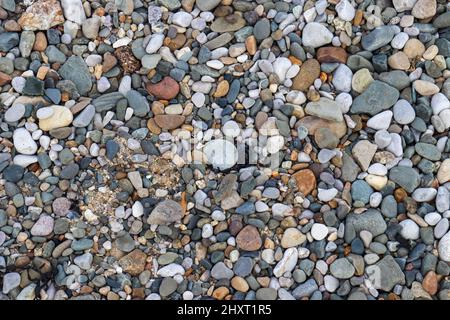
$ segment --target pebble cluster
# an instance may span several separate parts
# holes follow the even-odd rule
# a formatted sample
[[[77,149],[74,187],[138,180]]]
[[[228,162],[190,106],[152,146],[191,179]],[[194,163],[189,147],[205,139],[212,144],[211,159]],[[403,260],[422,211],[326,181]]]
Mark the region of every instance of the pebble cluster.
[[[444,0],[0,0],[0,300],[120,299],[317,300],[377,300],[450,299],[450,100],[450,3]]]

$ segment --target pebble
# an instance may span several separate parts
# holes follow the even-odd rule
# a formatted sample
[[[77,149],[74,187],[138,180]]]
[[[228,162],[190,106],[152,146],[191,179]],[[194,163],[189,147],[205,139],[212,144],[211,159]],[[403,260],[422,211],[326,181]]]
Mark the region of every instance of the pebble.
[[[420,229],[419,227],[414,221],[410,219],[406,219],[399,223],[399,224],[402,228],[400,234],[401,232],[402,237],[408,240],[415,240],[419,238],[419,233]]]
[[[405,125],[413,122],[416,116],[415,112],[413,108],[409,103],[409,102],[403,99],[401,99],[394,105],[393,110],[393,112],[394,120],[399,124]]]
[[[28,155],[32,155],[36,153],[38,147],[36,143],[32,138],[30,133],[24,128],[19,128],[14,131],[13,136],[14,146],[17,151],[18,152],[22,154]]]
[[[425,0],[359,1],[302,1],[158,0],[147,4],[130,0],[88,3],[78,0],[39,0],[24,3],[2,0],[0,7],[0,52],[0,102],[2,106],[0,172],[3,205],[0,211],[0,274],[3,300],[97,299],[118,300],[312,300],[377,300],[446,299],[449,255],[450,170],[448,132],[450,127],[449,14],[445,1]]]
[[[307,23],[303,30],[302,37],[303,46],[315,48],[320,47],[327,44],[332,42],[333,35],[325,26],[317,22],[311,22]]]

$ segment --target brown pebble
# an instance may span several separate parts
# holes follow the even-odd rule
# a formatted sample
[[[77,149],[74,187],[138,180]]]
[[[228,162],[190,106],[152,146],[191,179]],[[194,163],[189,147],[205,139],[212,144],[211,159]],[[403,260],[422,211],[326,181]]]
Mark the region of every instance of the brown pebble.
[[[251,225],[248,225],[242,229],[237,236],[236,239],[237,246],[241,249],[245,251],[255,251],[259,249],[262,245],[262,240],[257,228]]]
[[[45,33],[43,32],[37,32],[35,38],[34,47],[33,45],[33,50],[41,52],[45,51],[45,48],[46,50],[48,44]]]

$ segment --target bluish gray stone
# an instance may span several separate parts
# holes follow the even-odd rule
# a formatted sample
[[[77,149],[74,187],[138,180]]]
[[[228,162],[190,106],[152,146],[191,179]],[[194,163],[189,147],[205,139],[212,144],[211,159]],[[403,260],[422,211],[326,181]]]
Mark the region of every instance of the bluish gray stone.
[[[19,34],[14,32],[0,32],[0,51],[7,52],[11,49],[15,47],[19,44]]]
[[[358,180],[354,182],[353,183],[351,187],[351,193],[353,201],[360,201],[366,205],[369,201],[371,195],[374,191],[370,186],[368,183],[363,180]]]
[[[363,35],[361,40],[361,44],[364,49],[368,51],[374,51],[390,43],[395,35],[395,29],[391,26],[380,26],[373,30],[367,35]]]
[[[419,186],[420,182],[420,177],[418,173],[415,169],[408,167],[402,166],[398,166],[391,169],[389,173],[389,179],[397,184],[403,188],[409,193],[411,193]]]
[[[128,101],[129,106],[134,110],[134,115],[139,117],[143,117],[144,116],[149,112],[150,108],[147,99],[138,92],[138,91],[134,90],[130,90],[129,92],[128,90],[126,97]]]
[[[381,214],[378,210],[374,209],[369,209],[361,214],[357,214],[353,213],[349,214],[346,219],[345,236],[345,241],[349,243],[363,230],[369,231],[373,237],[383,234],[386,230],[387,226]]]
[[[297,299],[300,299],[304,297],[310,297],[313,293],[314,291],[318,290],[318,288],[317,284],[314,279],[310,279],[300,285],[292,291],[292,295]]]
[[[375,80],[369,86],[365,91],[354,100],[351,109],[351,113],[357,114],[366,113],[372,115],[376,115],[382,111],[387,109],[394,105],[397,101],[400,95],[399,91],[395,88],[381,81]]]
[[[432,161],[436,161],[440,160],[441,156],[441,153],[438,148],[434,145],[420,142],[415,144],[415,151],[421,156]]]
[[[59,73],[63,79],[70,80],[74,83],[80,95],[85,95],[91,90],[92,86],[92,82],[90,73],[88,68],[85,62],[81,57],[77,56],[71,56],[62,66],[59,70]]]

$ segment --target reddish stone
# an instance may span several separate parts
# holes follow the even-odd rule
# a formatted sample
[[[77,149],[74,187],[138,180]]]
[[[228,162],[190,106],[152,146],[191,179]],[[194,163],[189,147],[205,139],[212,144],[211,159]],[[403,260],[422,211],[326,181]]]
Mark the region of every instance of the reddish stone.
[[[301,67],[299,72],[293,79],[292,89],[302,91],[307,91],[309,88],[320,75],[320,65],[318,61],[314,59],[310,59],[305,61]]]
[[[177,115],[166,114],[162,115],[155,115],[154,119],[157,125],[161,128],[166,130],[170,130],[175,129],[179,127],[184,123],[185,119],[185,117],[181,115]]]
[[[316,179],[313,172],[309,169],[305,169],[297,172],[293,175],[297,184],[298,189],[302,194],[306,196],[310,194],[314,189],[316,185]]]
[[[259,249],[262,245],[262,240],[257,228],[251,225],[248,225],[242,229],[239,233],[236,238],[236,242],[239,248],[245,251],[255,251]]]
[[[104,54],[103,61],[102,69],[103,73],[105,73],[112,69],[117,63],[117,58],[112,54],[108,52]]]
[[[146,85],[146,89],[148,93],[154,95],[156,98],[166,100],[170,100],[176,97],[180,89],[179,85],[175,80],[170,77],[166,76],[164,79],[156,84],[148,83]]]
[[[44,32],[37,32],[36,34],[35,41],[33,46],[33,50],[41,52],[45,51],[45,48],[46,50],[48,44],[46,36]]]
[[[142,251],[138,249],[136,249],[131,252],[119,260],[119,264],[123,269],[123,271],[128,273],[133,276],[137,276],[138,275],[144,271],[147,255]]]
[[[429,271],[426,275],[423,280],[422,285],[425,291],[429,293],[430,295],[434,295],[437,293],[438,289],[438,282],[436,274],[434,271]]]
[[[346,63],[347,59],[347,53],[343,48],[339,47],[322,47],[318,49],[317,54],[317,60],[321,63]]]
[[[12,78],[7,74],[0,71],[0,86],[2,86],[11,82]]]

